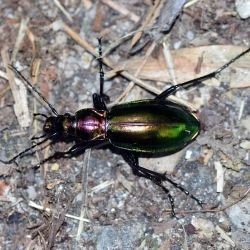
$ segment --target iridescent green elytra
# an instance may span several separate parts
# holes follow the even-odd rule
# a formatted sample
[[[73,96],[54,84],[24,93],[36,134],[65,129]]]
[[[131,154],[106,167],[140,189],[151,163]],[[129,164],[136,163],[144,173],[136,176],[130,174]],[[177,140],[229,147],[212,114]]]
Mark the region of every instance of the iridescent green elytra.
[[[107,137],[113,146],[127,150],[137,152],[167,154],[171,154],[180,150],[195,139],[199,133],[200,129],[200,124],[196,117],[185,107],[169,101],[159,102],[152,100],[140,100],[142,101],[137,101],[114,106],[107,115]]]

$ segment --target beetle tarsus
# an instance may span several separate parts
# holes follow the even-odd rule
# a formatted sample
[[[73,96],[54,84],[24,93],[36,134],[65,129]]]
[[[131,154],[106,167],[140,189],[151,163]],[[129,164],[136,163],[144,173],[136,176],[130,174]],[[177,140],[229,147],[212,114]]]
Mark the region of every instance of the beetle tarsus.
[[[6,161],[1,159],[0,158],[0,162],[7,165],[12,164],[16,164],[14,165],[18,166],[17,161],[16,163],[15,159],[11,159]]]
[[[26,153],[30,151],[40,145],[47,141],[48,140],[53,138],[51,137],[55,136],[53,135],[49,137],[48,137],[41,141],[34,144],[28,148],[25,149],[19,153],[9,160],[5,161],[0,159],[0,161],[6,164],[10,164],[14,162],[15,162],[16,159],[21,158],[26,155]]]
[[[42,113],[33,113],[33,117],[41,116],[45,118],[48,118],[48,116]]]
[[[217,76],[219,74],[225,69],[241,57],[246,54],[250,52],[250,48],[248,48],[248,49],[244,51],[216,70],[206,75],[190,80],[183,83],[178,84],[170,87],[155,97],[155,100],[160,101],[160,100],[164,100],[169,96],[173,94],[182,88],[187,88],[198,85],[203,81],[210,79]]]
[[[123,155],[126,161],[128,162],[132,169],[133,173],[134,174],[140,177],[143,177],[150,180],[158,186],[162,188],[165,193],[167,194],[169,201],[171,205],[171,212],[173,217],[176,217],[175,209],[174,200],[173,196],[169,193],[169,190],[161,183],[164,181],[164,177],[165,175],[152,171],[149,170],[139,166],[138,163],[138,157],[137,157],[133,154],[125,152]]]
[[[11,160],[4,160],[0,159],[0,162],[7,165],[12,163],[13,162],[12,158]]]

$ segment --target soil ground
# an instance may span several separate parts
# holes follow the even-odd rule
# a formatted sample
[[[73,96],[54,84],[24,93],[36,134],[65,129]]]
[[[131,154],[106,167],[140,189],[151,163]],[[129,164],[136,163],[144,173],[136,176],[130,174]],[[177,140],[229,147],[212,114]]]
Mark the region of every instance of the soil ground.
[[[181,155],[174,156],[176,163],[170,173],[172,179],[179,183],[205,203],[201,209],[194,200],[167,184],[175,201],[175,208],[178,219],[171,217],[171,208],[166,194],[159,188],[147,180],[134,176],[129,166],[118,153],[108,146],[93,149],[73,158],[52,160],[38,168],[33,168],[37,163],[57,151],[66,151],[73,142],[59,142],[45,147],[18,160],[18,164],[0,165],[0,238],[1,249],[183,249],[250,249],[250,204],[250,199],[245,192],[249,189],[250,98],[249,79],[247,87],[230,88],[230,76],[225,73],[227,79],[210,86],[202,86],[181,92],[180,97],[191,103],[198,103],[199,109],[195,111],[201,122],[201,134]],[[144,32],[137,45],[140,49],[130,53],[131,39],[119,39],[141,27],[152,5],[163,1],[136,0],[130,1],[60,1],[59,5],[54,1],[11,1],[0,1],[0,46],[1,52],[11,56],[14,63],[31,82],[30,70],[33,69],[32,76],[37,75],[36,87],[61,115],[67,112],[73,113],[81,108],[92,107],[92,94],[99,91],[99,72],[97,60],[88,50],[88,46],[97,50],[97,37],[102,36],[103,50],[114,47],[106,56],[115,65],[143,56],[155,42],[155,49],[151,54],[153,58],[158,58],[159,54],[163,54],[162,42],[165,36],[165,43],[172,50],[183,48],[192,49],[202,46],[223,45],[250,47],[250,19],[241,19],[236,11],[235,2],[231,0],[221,1],[197,1],[192,5],[183,9],[167,34],[148,31]],[[27,96],[28,114],[19,113],[19,121],[14,109],[14,103],[20,108],[22,99],[14,99],[13,90],[5,77],[0,77],[0,131],[1,159],[10,158],[32,144],[30,138],[34,135],[41,135],[43,121],[33,120],[26,129],[20,126],[20,119],[28,122],[28,116],[38,112],[48,114],[48,108],[29,92]],[[111,103],[121,95],[129,84],[129,80],[118,74],[112,78],[108,77],[111,69],[105,66],[106,77],[105,84],[105,92],[110,98]],[[153,97],[147,87],[141,88],[136,84],[120,102]],[[66,24],[86,41],[85,48],[81,47],[62,26],[59,20]],[[155,157],[153,162],[144,158],[146,168],[152,165],[168,173],[168,158],[158,165],[158,161]],[[148,85],[161,91],[167,83],[152,81],[142,76]],[[241,58],[242,63],[249,76],[249,60]],[[23,34],[18,36],[21,22],[26,23]],[[2,58],[0,62],[0,72],[6,72]],[[89,221],[81,223],[78,218],[85,218]],[[202,72],[202,54],[201,64],[198,70]],[[154,22],[151,26],[157,25],[157,17]],[[51,209],[44,212],[41,207]],[[154,12],[156,17],[163,14]],[[115,11],[114,3],[119,7]],[[119,40],[119,46],[113,46]],[[219,193],[216,187],[222,187]],[[217,176],[222,173],[223,179]],[[69,217],[65,214],[77,217]]]

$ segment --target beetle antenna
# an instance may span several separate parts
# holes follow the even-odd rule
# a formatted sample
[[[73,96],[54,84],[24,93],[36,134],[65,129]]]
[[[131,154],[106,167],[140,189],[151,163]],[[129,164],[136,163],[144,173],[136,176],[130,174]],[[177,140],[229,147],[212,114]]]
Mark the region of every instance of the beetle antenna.
[[[17,158],[22,158],[23,154],[24,155],[31,150],[47,141],[47,140],[52,139],[52,137],[56,136],[56,133],[54,133],[43,140],[32,145],[31,147],[27,148],[19,153],[9,160],[5,161],[6,160],[1,160],[0,158],[0,162],[4,163],[5,164],[10,164],[14,162]]]
[[[103,96],[104,79],[103,63],[102,56],[102,39],[100,36],[98,39],[98,47],[99,55],[98,59],[99,63],[99,67],[100,81],[100,96]]]
[[[49,117],[45,114],[39,113],[33,113],[33,117],[41,116],[47,118]]]
[[[58,116],[58,112],[55,109],[41,93],[28,81],[14,65],[9,65],[9,68],[13,70],[23,81],[26,85],[27,86],[35,92],[48,106],[55,115]]]

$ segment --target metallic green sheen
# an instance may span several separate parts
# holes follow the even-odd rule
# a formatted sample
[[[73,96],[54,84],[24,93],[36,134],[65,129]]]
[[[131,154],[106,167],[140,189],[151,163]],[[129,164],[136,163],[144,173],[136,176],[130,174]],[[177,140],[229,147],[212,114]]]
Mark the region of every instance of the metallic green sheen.
[[[194,140],[199,133],[200,129],[200,124],[196,117],[185,107],[169,101],[160,102],[156,102],[153,100],[142,100],[138,101],[132,102],[114,106],[107,115],[107,137],[113,146],[127,150],[138,152],[157,154],[171,154],[180,150]]]

